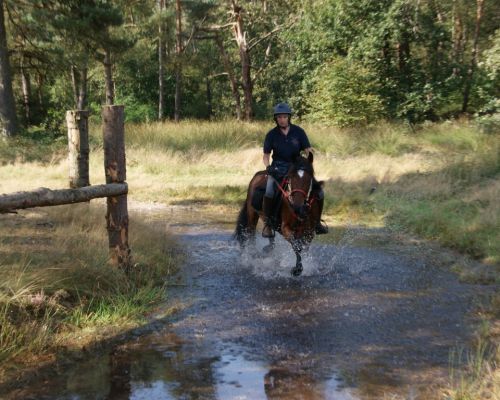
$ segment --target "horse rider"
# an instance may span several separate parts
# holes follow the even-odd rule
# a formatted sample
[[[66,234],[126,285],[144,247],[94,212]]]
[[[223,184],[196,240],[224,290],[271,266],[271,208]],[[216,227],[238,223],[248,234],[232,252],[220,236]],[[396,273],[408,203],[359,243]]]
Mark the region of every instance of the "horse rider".
[[[267,174],[267,181],[265,194],[263,199],[264,227],[262,232],[262,236],[267,238],[274,237],[274,234],[271,221],[273,200],[275,192],[275,186],[288,172],[289,168],[297,156],[299,156],[301,151],[305,151],[306,159],[312,149],[306,133],[302,128],[291,123],[292,110],[287,103],[279,103],[274,108],[274,119],[276,126],[268,132],[265,138],[263,148],[263,162],[266,168]],[[328,228],[321,223],[321,217],[324,201],[324,193],[320,185],[314,180],[313,185],[313,189],[318,196],[319,216],[320,217],[316,223],[315,230],[316,234],[324,234],[328,232]],[[273,161],[270,163],[271,152]]]

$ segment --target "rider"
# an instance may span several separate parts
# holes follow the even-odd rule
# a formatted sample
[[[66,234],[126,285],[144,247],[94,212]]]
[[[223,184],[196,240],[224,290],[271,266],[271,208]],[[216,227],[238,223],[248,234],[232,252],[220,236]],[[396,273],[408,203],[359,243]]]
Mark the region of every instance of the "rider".
[[[271,222],[272,206],[275,189],[275,185],[276,179],[284,177],[288,172],[288,170],[295,157],[299,156],[301,151],[304,151],[307,158],[312,149],[305,131],[300,127],[290,123],[292,112],[288,104],[284,103],[279,103],[274,108],[274,120],[277,126],[270,130],[266,135],[263,148],[263,162],[266,167],[267,175],[267,179],[266,190],[263,201],[263,211],[265,218],[265,224],[261,235],[268,238],[274,236]],[[321,218],[324,201],[324,194],[319,184],[315,181],[318,196],[319,214]],[[327,227],[321,224],[320,217],[316,223],[315,230],[317,234],[324,234],[328,232]],[[270,156],[272,151],[273,162],[270,165]]]

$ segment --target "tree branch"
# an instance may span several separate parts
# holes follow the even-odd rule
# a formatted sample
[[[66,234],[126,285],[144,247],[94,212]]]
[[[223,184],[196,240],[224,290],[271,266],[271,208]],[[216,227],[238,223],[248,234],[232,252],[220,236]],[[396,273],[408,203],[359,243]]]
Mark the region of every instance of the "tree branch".
[[[220,72],[222,73],[212,74],[207,77],[210,79],[211,79],[223,76],[227,76],[230,75],[226,72]]]
[[[289,24],[285,25],[279,25],[277,26],[272,30],[254,41],[253,43],[249,42],[248,47],[248,51],[250,51],[256,46],[269,37],[282,29],[287,29],[291,27],[292,25],[296,23],[298,18],[297,17],[292,20],[291,20]]]
[[[199,27],[198,30],[208,32],[215,32],[220,31],[224,29],[230,27],[232,27],[236,24],[233,22],[222,25],[213,25],[205,27]]]
[[[255,82],[264,69],[268,64],[268,61],[271,48],[272,41],[270,41],[266,50],[264,60],[262,65],[256,72],[253,77],[252,82]]]

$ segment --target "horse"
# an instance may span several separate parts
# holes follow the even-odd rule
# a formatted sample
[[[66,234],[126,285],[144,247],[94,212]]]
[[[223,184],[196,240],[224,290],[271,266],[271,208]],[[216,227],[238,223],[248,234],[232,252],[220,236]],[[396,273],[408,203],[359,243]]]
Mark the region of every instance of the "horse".
[[[309,153],[307,158],[300,156],[295,159],[282,182],[276,182],[279,194],[278,202],[272,223],[274,230],[280,233],[291,245],[296,257],[296,263],[290,273],[294,276],[299,276],[303,270],[301,255],[302,250],[307,249],[314,237],[316,223],[320,218],[320,211],[318,205],[318,190],[324,184],[314,180],[313,154]],[[248,243],[255,245],[256,228],[259,218],[264,219],[264,214],[256,205],[254,197],[259,189],[261,194],[266,185],[267,177],[266,171],[259,171],[254,175],[249,184],[246,198],[238,215],[234,236],[243,249]],[[274,237],[269,239],[269,245],[265,246],[264,252],[271,251],[274,247]]]

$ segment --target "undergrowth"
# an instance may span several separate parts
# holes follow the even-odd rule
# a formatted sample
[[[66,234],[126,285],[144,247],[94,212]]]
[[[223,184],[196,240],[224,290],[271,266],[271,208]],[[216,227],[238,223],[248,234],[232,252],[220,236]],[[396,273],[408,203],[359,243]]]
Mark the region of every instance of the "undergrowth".
[[[122,326],[130,326],[141,322],[154,305],[165,298],[168,278],[176,269],[181,257],[178,253],[174,241],[165,233],[133,220],[131,222],[130,239],[134,266],[128,275],[108,264],[107,238],[104,223],[104,209],[84,204],[51,208],[19,215],[0,215],[0,221],[3,227],[0,233],[0,251],[3,256],[0,262],[0,272],[3,278],[0,284],[0,360],[5,360],[24,352],[41,353],[52,346],[65,341],[65,334],[84,327],[90,334],[97,329],[113,326],[117,331]]]

